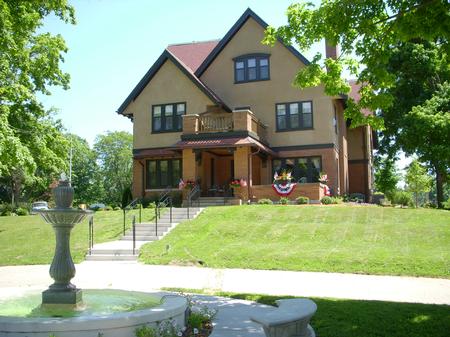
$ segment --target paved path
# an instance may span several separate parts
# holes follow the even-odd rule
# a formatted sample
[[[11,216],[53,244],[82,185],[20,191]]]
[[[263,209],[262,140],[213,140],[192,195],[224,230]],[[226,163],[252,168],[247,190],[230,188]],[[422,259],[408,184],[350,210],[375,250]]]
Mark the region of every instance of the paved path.
[[[399,302],[433,303],[450,305],[450,279],[445,279],[360,275],[350,274],[250,270],[240,269],[219,269],[171,266],[145,265],[133,262],[83,262],[77,266],[77,275],[73,281],[78,286],[82,288],[112,288],[151,291],[166,287],[219,290],[232,292],[255,293],[274,295],[290,295],[310,297],[323,297],[372,300],[381,300]],[[48,274],[48,266],[40,265],[38,266],[20,266],[0,267],[0,294],[3,288],[14,287],[24,287],[43,288],[52,282]]]
[[[348,274],[251,270],[233,269],[217,269],[190,267],[144,265],[134,262],[83,262],[77,266],[77,275],[73,281],[80,288],[110,288],[146,291],[154,291],[164,287],[173,287],[197,289],[206,289],[248,293],[257,293],[273,295],[290,295],[310,297],[328,297],[352,299],[381,300],[401,302],[436,303],[450,305],[450,280],[444,279],[360,275]],[[211,307],[219,309],[212,337],[265,337],[262,328],[249,320],[250,315],[260,311],[272,310],[274,308],[252,302],[210,296],[196,295],[194,299]],[[20,266],[0,267],[0,297],[22,292],[23,288],[44,289],[52,282],[48,274],[49,265],[39,265],[35,266]]]

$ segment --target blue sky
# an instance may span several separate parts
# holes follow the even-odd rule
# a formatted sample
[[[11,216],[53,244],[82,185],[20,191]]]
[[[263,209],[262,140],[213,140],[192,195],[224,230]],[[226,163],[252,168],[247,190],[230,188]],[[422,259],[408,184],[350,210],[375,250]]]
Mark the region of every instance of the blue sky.
[[[116,110],[168,44],[195,41],[201,41],[222,38],[244,11],[249,7],[270,24],[276,26],[284,24],[286,20],[285,11],[292,1],[284,0],[225,1],[185,0],[156,1],[132,0],[79,0],[70,2],[76,9],[77,25],[68,25],[53,17],[46,18],[43,30],[62,35],[69,49],[61,68],[71,75],[70,89],[66,91],[53,87],[51,96],[41,96],[41,100],[47,108],[54,107],[58,110],[57,116],[68,130],[86,139],[92,144],[96,136],[107,131],[124,130],[132,132],[132,123],[126,118],[116,114]],[[308,58],[324,47],[320,44],[308,52],[302,52]]]

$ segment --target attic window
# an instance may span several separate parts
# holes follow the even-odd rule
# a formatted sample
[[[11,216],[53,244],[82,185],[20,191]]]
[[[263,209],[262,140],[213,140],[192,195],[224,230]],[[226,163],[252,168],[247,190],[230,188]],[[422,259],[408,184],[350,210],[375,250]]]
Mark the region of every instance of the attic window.
[[[234,63],[235,83],[243,83],[256,81],[269,80],[270,78],[269,60],[270,54],[247,54],[234,58]]]

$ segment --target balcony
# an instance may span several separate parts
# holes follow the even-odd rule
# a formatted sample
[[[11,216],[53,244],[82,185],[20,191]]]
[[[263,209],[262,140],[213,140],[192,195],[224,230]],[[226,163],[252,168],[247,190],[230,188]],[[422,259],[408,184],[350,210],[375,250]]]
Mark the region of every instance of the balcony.
[[[258,119],[254,115],[250,110],[237,110],[230,113],[224,112],[212,112],[208,111],[200,114],[183,115],[183,135],[214,133],[222,133],[233,132],[237,133],[242,132],[246,132],[250,135],[264,142],[267,140],[267,127]]]

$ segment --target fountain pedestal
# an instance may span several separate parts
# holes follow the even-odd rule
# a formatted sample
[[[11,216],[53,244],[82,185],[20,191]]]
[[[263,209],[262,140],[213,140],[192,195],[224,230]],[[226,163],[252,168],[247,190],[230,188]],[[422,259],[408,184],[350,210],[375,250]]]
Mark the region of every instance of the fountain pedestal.
[[[50,275],[55,281],[49,288],[42,293],[42,304],[52,304],[75,305],[82,301],[82,291],[70,282],[75,275],[75,267],[71,256],[70,247],[70,237],[71,231],[75,225],[83,220],[90,212],[71,208],[74,190],[67,181],[61,180],[56,188],[52,191],[56,205],[56,209],[44,210],[39,212],[46,222],[52,225],[56,236],[56,243],[55,252],[50,269]]]

